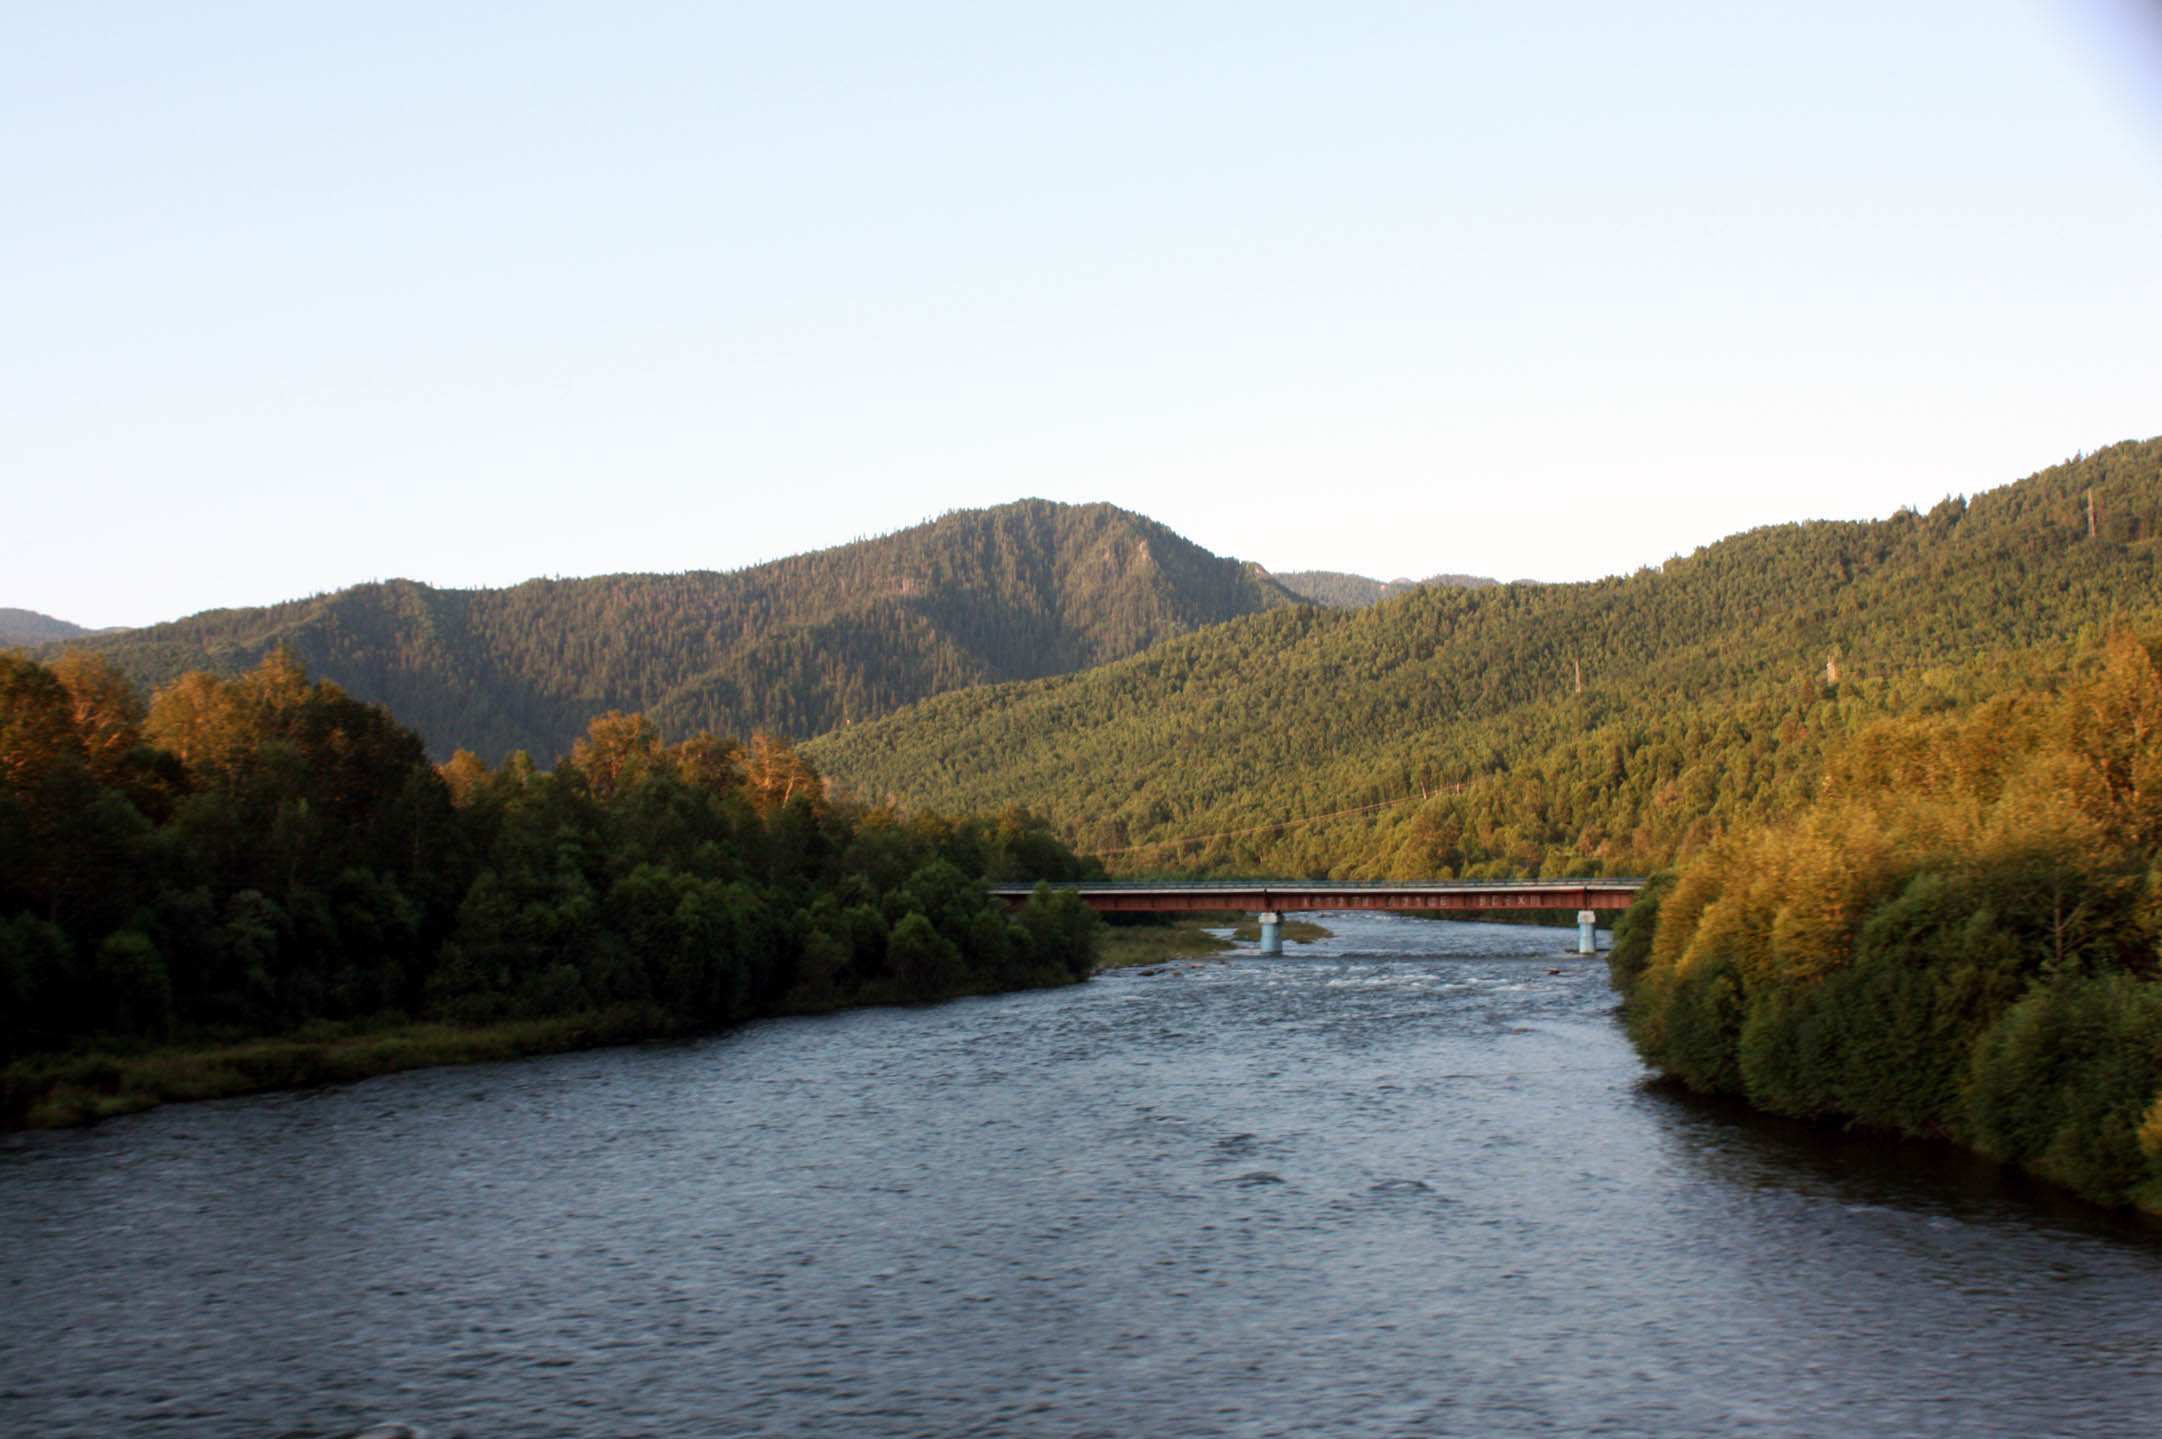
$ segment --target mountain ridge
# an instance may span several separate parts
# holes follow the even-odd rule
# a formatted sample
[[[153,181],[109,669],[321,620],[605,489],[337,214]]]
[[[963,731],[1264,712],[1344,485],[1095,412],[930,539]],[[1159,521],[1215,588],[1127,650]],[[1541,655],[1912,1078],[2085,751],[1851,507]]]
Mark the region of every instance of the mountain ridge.
[[[1791,803],[1813,783],[1824,738],[1898,706],[1949,705],[1992,684],[1991,665],[2061,665],[2098,632],[2154,613],[2162,523],[2162,439],[2124,443],[1981,494],[1873,521],[1793,523],[1750,530],[1634,574],[1575,584],[1417,590],[1360,610],[1305,608],[1246,617],[1089,672],[936,698],[807,746],[836,783],[911,805],[978,810],[1020,804],[1053,816],[1082,848],[1120,856],[1128,868],[1345,877],[1503,877],[1556,867],[1637,873],[1688,853],[1724,822]],[[1355,806],[1389,805],[1384,813],[1309,827],[1276,828]],[[2090,536],[2085,498],[2091,489],[2105,518]]]
[[[25,608],[0,607],[0,649],[31,646],[86,637],[111,631],[93,629]]]
[[[1154,521],[1111,506],[1025,500],[989,509],[960,511],[893,533],[736,570],[532,580],[499,590],[446,590],[407,580],[376,582],[272,606],[217,610],[116,635],[70,641],[106,654],[139,683],[160,685],[193,668],[235,676],[284,644],[314,673],[390,710],[425,736],[436,759],[461,746],[493,759],[522,748],[544,760],[567,749],[593,715],[612,709],[643,711],[672,737],[707,730],[741,736],[765,728],[801,737],[858,722],[936,692],[1003,679],[1036,677],[1105,662],[1220,620],[1302,602],[1249,565],[1212,554]]]
[[[1485,588],[1501,583],[1494,578],[1461,574],[1435,574],[1421,580],[1402,578],[1384,581],[1346,572],[1312,570],[1270,574],[1270,578],[1294,593],[1315,603],[1336,608],[1360,608],[1424,587]]]

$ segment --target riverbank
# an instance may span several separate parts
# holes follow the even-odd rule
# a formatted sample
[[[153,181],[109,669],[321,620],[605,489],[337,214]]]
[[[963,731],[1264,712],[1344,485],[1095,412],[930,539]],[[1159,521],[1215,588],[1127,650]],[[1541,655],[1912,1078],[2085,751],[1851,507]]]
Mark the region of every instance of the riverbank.
[[[686,1022],[655,1005],[622,1005],[568,1015],[470,1025],[411,1021],[312,1022],[289,1034],[169,1044],[90,1045],[74,1052],[25,1056],[0,1069],[0,1131],[75,1127],[175,1103],[346,1083],[415,1069],[512,1060],[713,1032],[715,1027]],[[765,1018],[912,1003],[889,981],[823,1001],[796,992]],[[1008,991],[988,987],[961,987],[934,1000]]]
[[[1260,937],[1258,918],[1235,912],[1217,914],[1184,915],[1168,924],[1107,926],[1100,932],[1097,971],[1211,957],[1234,949],[1239,943],[1258,944]],[[1331,936],[1333,932],[1320,924],[1298,919],[1286,919],[1282,935],[1287,943],[1303,944]],[[1229,936],[1209,932],[1229,928]]]
[[[0,1069],[0,1130],[71,1127],[167,1104],[347,1082],[418,1068],[515,1059],[671,1036],[685,1031],[658,1008],[626,1006],[570,1016],[472,1026],[417,1022],[376,1029],[319,1024],[285,1036],[127,1050],[93,1049],[68,1054],[28,1056]]]
[[[140,1047],[92,1047],[66,1054],[31,1055],[0,1068],[0,1131],[74,1127],[174,1103],[345,1083],[420,1068],[512,1060],[705,1032],[705,1026],[687,1025],[656,1006],[619,1006],[572,1015],[467,1026],[437,1022],[313,1023],[287,1035]],[[1211,957],[1260,940],[1257,919],[1228,914],[1183,917],[1171,924],[1111,927],[1100,930],[1097,971]],[[889,985],[828,1004],[792,1001],[778,1012],[795,1014],[905,1002]],[[1288,919],[1283,927],[1286,942],[1303,945],[1333,933],[1309,921]],[[1208,932],[1230,928],[1229,938]]]

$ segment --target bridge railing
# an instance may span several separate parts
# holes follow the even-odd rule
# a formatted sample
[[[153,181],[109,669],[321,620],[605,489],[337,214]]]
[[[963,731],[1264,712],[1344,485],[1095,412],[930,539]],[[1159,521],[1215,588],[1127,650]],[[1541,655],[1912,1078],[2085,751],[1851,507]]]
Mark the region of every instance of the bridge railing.
[[[1432,892],[1436,893],[1604,888],[1638,890],[1647,882],[1643,877],[1562,877],[1548,880],[1431,881],[1312,880],[1257,877],[1253,878],[1164,881],[1113,880],[1043,881],[1055,889],[1148,892],[1231,890],[1235,891],[1274,890],[1308,892]],[[1032,892],[1036,882],[990,885],[994,893]]]
[[[1627,908],[1646,881],[1632,877],[1575,877],[1545,880],[1392,882],[1376,881],[1253,879],[1182,881],[1082,881],[1053,883],[1052,888],[1072,892],[1100,911],[1256,910],[1261,912],[1376,909],[1406,911],[1561,910],[1617,910]],[[1035,885],[991,885],[991,893],[1018,905],[1034,892]]]

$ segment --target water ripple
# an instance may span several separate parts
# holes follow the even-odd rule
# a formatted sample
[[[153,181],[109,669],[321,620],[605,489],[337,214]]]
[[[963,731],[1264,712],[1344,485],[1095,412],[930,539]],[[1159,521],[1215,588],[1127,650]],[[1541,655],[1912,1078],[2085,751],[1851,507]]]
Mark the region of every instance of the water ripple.
[[[2152,1230],[2115,1221],[1953,1155],[1761,1121],[1652,1087],[1617,1032],[1601,968],[1557,957],[1553,931],[1342,915],[1332,941],[1194,971],[1195,983],[1113,974],[1076,990],[761,1023],[724,1036],[169,1109],[85,1131],[15,1138],[0,1151],[0,1432],[55,1435],[352,1436],[398,1424],[429,1436],[1345,1435],[2146,1434],[2162,1404],[2162,1247]]]

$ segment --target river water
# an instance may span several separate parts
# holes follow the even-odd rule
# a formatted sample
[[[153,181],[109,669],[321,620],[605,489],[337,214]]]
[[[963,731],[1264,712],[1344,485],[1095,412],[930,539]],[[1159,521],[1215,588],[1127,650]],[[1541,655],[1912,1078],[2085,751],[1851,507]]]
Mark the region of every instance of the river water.
[[[1602,964],[1562,956],[1574,932],[1335,915],[1336,936],[1286,955],[1121,972],[1069,990],[763,1023],[711,1039],[401,1075],[333,1089],[169,1108],[82,1131],[14,1137],[0,1156],[0,1432],[27,1435],[338,1435],[392,1420],[441,1436],[1847,1435],[2153,1435],[2162,1424],[2162,1234],[1935,1151],[1764,1122],[1651,1087],[1620,1034]]]

